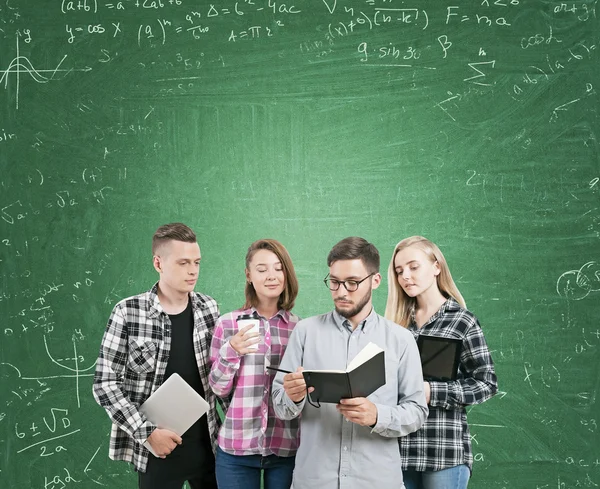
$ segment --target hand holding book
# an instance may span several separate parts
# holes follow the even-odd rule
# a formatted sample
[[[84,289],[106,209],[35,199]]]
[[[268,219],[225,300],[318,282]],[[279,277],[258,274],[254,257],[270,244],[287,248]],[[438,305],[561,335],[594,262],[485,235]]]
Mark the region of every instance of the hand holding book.
[[[182,444],[182,438],[174,432],[167,429],[156,428],[151,434],[146,441],[150,446],[147,448],[156,456],[165,459],[177,446]]]
[[[140,412],[152,423],[158,427],[143,444],[154,456],[162,458],[170,453],[181,441],[181,437],[199,418],[207,413],[210,407],[207,401],[200,396],[182,377],[174,372],[140,407]]]
[[[283,380],[283,386],[286,393],[293,402],[301,402],[309,394],[309,403],[319,408],[321,402],[338,404],[342,399],[365,398],[380,387],[385,385],[385,351],[373,343],[369,343],[362,349],[350,363],[345,371],[339,370],[305,370],[300,366],[295,373],[273,367],[266,367],[270,370],[286,373]]]
[[[292,372],[272,367],[267,367],[267,369],[280,372],[286,373],[283,380],[283,386],[286,393],[291,400],[297,403],[302,401],[306,397],[307,393],[312,393],[315,388],[309,387],[308,390],[302,372],[304,367],[298,367],[297,372]]]
[[[364,397],[359,397],[351,399],[341,399],[339,404],[336,406],[338,410],[348,421],[364,426],[374,426],[377,422],[377,418],[378,414],[376,405],[368,399]]]
[[[320,402],[339,404],[341,399],[351,399],[361,397],[365,398],[386,383],[385,370],[385,351],[373,343],[368,343],[356,356],[350,363],[345,371],[339,370],[302,370],[306,385],[314,388],[309,399],[318,406]]]

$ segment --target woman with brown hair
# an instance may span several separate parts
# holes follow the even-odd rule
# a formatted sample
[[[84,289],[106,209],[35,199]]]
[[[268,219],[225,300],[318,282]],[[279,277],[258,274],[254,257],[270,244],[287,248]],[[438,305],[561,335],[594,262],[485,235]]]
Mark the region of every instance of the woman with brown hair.
[[[285,350],[289,337],[299,318],[291,312],[298,292],[298,283],[290,256],[282,244],[272,239],[262,239],[251,244],[246,256],[245,304],[242,308],[224,315],[218,320],[212,341],[210,385],[216,395],[230,401],[218,438],[216,465],[217,482],[220,489],[260,489],[262,474],[265,489],[290,489],[298,441],[298,420],[282,421],[275,416],[271,400],[271,387],[274,374],[268,368],[277,368]],[[252,325],[239,327],[242,318],[258,321],[258,332],[251,332]]]

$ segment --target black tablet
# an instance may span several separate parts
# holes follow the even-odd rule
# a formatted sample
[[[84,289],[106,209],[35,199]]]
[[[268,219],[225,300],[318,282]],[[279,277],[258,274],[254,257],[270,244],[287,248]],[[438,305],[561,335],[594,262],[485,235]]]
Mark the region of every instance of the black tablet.
[[[456,380],[459,366],[462,343],[462,339],[440,337],[425,335],[419,335],[417,342],[421,360],[424,380],[434,380],[443,381]]]

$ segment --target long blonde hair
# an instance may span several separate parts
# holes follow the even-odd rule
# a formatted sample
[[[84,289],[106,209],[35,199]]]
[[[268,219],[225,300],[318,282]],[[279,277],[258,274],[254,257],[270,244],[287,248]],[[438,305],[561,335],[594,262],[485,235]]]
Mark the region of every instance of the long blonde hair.
[[[446,298],[451,297],[455,299],[463,308],[467,308],[463,297],[456,286],[453,280],[448,266],[444,256],[438,247],[432,242],[421,236],[414,236],[401,240],[395,247],[388,270],[388,295],[385,313],[385,317],[390,320],[407,328],[410,323],[412,313],[416,308],[416,298],[410,297],[405,293],[399,283],[395,269],[395,258],[398,252],[409,247],[413,246],[424,252],[433,263],[437,261],[440,271],[436,278],[437,286],[440,291]]]

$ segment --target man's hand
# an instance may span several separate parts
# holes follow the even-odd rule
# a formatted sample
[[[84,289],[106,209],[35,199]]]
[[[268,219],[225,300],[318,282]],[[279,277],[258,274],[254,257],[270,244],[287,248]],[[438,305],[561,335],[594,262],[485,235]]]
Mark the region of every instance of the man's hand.
[[[296,372],[287,374],[283,377],[283,386],[286,393],[291,400],[297,403],[303,400],[307,393],[307,387],[302,372],[304,367],[298,367]],[[308,391],[309,393],[314,391],[314,387],[310,387]]]
[[[429,382],[424,382],[424,391],[426,400],[426,404],[428,404],[429,406],[431,394],[431,388]]]
[[[180,436],[169,430],[156,428],[147,439],[156,454],[163,459],[173,451],[177,446],[182,444],[182,440]]]
[[[244,355],[250,352],[254,352],[258,351],[254,348],[250,348],[250,346],[260,343],[259,333],[247,333],[250,329],[254,328],[252,324],[251,324],[239,330],[235,335],[231,337],[230,344],[235,351],[240,355]]]
[[[359,398],[345,399],[340,400],[340,404],[336,406],[338,410],[347,420],[360,425],[369,427],[375,425],[377,422],[377,407],[369,400],[363,397],[357,397]]]

